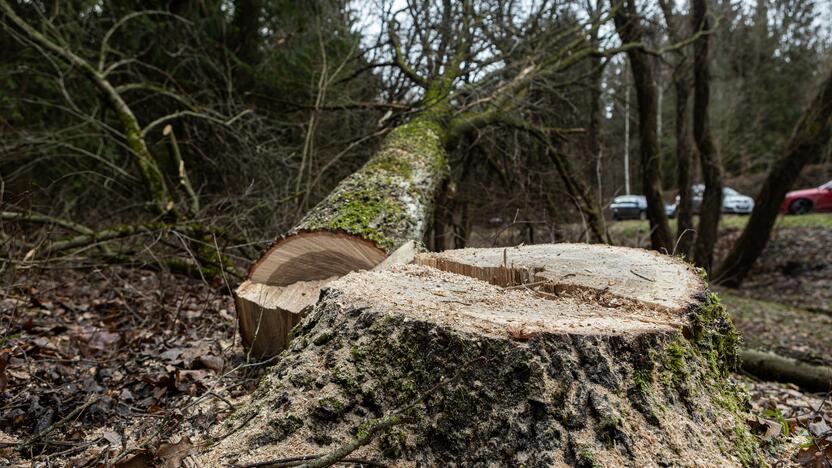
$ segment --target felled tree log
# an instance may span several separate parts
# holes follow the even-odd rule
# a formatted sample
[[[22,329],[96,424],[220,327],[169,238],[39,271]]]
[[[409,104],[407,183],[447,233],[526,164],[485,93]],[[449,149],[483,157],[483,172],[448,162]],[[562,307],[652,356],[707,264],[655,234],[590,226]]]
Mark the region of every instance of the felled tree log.
[[[258,357],[272,356],[284,349],[288,341],[288,332],[318,299],[318,290],[328,282],[349,272],[373,267],[406,242],[422,240],[431,213],[433,199],[445,171],[444,134],[441,127],[425,116],[394,129],[383,143],[381,148],[361,169],[338,184],[331,194],[313,208],[289,234],[279,239],[251,268],[247,279],[235,293],[241,335],[245,345]]]
[[[415,264],[393,266],[389,269],[351,273],[326,285],[309,315],[295,328],[295,338],[248,403],[214,433],[225,437],[201,457],[205,466],[243,465],[293,457],[313,458],[335,453],[394,466],[679,466],[730,466],[755,464],[759,455],[756,441],[746,428],[741,412],[747,403],[743,391],[731,383],[729,370],[737,361],[737,334],[718,300],[691,267],[676,259],[647,251],[601,246],[558,244],[502,249],[471,249],[416,255]],[[374,438],[369,432],[385,424]]]

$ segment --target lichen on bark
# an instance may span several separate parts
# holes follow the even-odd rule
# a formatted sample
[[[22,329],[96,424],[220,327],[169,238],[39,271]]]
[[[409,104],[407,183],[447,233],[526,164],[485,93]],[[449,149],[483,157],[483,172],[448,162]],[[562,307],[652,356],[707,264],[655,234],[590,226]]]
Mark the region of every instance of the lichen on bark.
[[[446,159],[444,145],[444,132],[439,124],[428,118],[422,117],[398,127],[388,135],[375,155],[359,170],[340,183],[330,195],[309,212],[296,228],[294,232],[324,230],[343,231],[374,242],[380,247],[389,252],[408,240],[421,239],[426,228],[436,189],[446,174]]]

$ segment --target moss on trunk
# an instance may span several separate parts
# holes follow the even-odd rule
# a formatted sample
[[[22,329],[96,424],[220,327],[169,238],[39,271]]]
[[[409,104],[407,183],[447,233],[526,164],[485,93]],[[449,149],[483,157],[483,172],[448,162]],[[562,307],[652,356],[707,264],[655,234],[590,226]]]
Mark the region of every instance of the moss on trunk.
[[[321,202],[313,208],[295,228],[294,232],[326,230],[343,231],[374,242],[389,253],[408,240],[421,240],[426,228],[437,189],[446,173],[445,133],[441,126],[431,119],[424,117],[416,119],[393,130],[386,138],[378,152],[358,171],[343,181]]]

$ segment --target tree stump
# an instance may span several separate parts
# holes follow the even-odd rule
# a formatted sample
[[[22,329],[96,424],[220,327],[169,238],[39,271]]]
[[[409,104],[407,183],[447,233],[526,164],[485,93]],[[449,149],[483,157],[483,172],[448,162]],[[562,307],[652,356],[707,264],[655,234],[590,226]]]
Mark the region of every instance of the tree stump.
[[[590,245],[555,244],[502,249],[468,249],[416,256],[415,264],[395,265],[385,270],[353,272],[326,285],[309,315],[293,330],[294,339],[249,402],[213,433],[224,436],[201,460],[207,466],[252,463],[284,458],[321,456],[351,443],[360,447],[348,456],[396,466],[636,466],[677,465],[729,466],[755,464],[759,451],[741,416],[747,402],[741,389],[731,384],[729,370],[736,362],[738,336],[719,302],[693,268],[677,259],[642,250]]]

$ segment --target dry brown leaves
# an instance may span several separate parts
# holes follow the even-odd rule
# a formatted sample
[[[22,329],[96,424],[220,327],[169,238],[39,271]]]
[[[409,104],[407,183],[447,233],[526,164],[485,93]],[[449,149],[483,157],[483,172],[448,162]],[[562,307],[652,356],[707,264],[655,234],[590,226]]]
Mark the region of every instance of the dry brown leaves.
[[[231,373],[245,358],[237,339],[232,299],[215,288],[198,281],[157,272],[115,267],[99,270],[75,270],[31,272],[0,292],[0,434],[11,441],[0,446],[0,465],[41,461],[71,465],[108,464],[141,460],[178,466],[185,455],[179,456],[182,440],[208,428],[231,412],[234,400],[251,392],[262,370],[253,365]],[[95,401],[60,429],[49,429],[93,397]],[[18,443],[46,430],[46,435],[25,448]]]
[[[748,422],[752,430],[760,439],[773,466],[803,466],[815,468],[832,468],[832,399],[832,392],[825,394],[815,394],[803,392],[795,385],[752,381],[746,379],[745,383],[752,399],[751,418]]]

